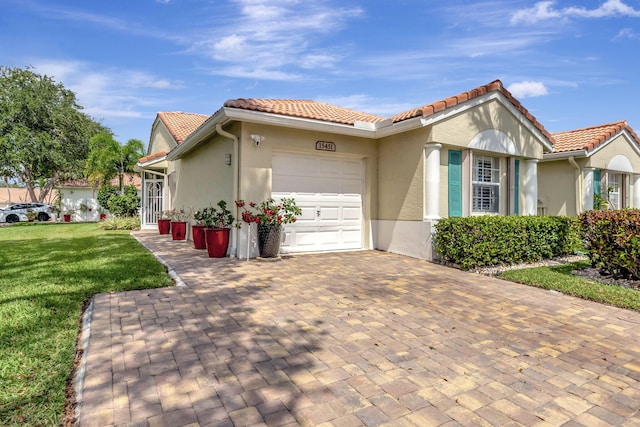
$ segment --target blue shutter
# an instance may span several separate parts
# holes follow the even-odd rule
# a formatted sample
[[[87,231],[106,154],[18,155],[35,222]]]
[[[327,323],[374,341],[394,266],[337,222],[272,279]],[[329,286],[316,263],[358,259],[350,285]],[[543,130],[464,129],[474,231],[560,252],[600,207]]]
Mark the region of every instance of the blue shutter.
[[[520,169],[520,162],[517,158],[514,163],[514,182],[515,180],[514,187],[514,215],[519,215],[519,191]]]
[[[596,195],[600,196],[601,192],[601,170],[595,170],[594,173],[594,190],[594,195]]]
[[[462,152],[458,150],[448,150],[448,213],[449,217],[462,217]]]

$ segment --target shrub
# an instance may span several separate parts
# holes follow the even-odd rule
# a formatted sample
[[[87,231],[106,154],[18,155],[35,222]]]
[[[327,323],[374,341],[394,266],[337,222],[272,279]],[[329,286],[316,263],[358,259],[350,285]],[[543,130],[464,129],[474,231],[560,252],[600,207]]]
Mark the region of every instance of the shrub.
[[[117,217],[133,217],[138,215],[141,200],[134,185],[129,185],[131,186],[125,186],[122,194],[111,195],[107,203],[107,210]]]
[[[113,196],[118,195],[120,189],[116,186],[110,185],[105,185],[99,188],[96,198],[99,204],[103,209],[108,209],[108,203],[109,199]]]
[[[98,223],[99,227],[105,230],[140,230],[140,221],[139,217],[112,217]]]
[[[593,210],[582,213],[579,217],[581,230],[592,266],[601,269],[602,273],[624,278],[640,279],[640,209],[625,209],[623,210]]]
[[[454,263],[465,269],[496,265],[538,261],[546,258],[573,253],[580,248],[579,231],[577,219],[569,217],[478,216],[461,218],[446,218],[438,221],[434,238],[435,248],[444,261]]]

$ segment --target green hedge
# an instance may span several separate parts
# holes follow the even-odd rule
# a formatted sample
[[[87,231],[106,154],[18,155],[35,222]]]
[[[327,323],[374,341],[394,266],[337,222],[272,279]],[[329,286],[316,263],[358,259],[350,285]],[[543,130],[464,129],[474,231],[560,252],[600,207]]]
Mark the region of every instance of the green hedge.
[[[640,279],[640,209],[625,209],[623,210],[591,210],[580,215],[579,219],[589,258],[593,267],[600,268],[604,273],[623,278]]]
[[[436,233],[434,237],[435,249],[440,255],[443,261],[454,263],[465,269],[496,265],[538,261],[542,259],[573,253],[580,248],[579,227],[577,218],[567,217],[532,216],[480,216],[476,217],[454,218],[440,219],[436,225]]]

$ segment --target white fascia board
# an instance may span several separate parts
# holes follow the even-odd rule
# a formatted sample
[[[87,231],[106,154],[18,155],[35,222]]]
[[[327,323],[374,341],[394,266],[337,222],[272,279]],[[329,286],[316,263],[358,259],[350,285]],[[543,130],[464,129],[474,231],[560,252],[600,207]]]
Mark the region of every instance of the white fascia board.
[[[588,157],[589,155],[586,150],[574,150],[570,151],[555,153],[547,153],[543,154],[543,159],[539,160],[541,162],[560,160],[567,159],[571,157],[580,158]]]
[[[180,144],[169,152],[166,157],[167,160],[172,161],[180,158],[197,146],[200,143],[209,136],[213,134],[218,123],[224,123],[225,119],[225,115],[223,109],[219,110],[194,132],[190,135]]]
[[[541,131],[531,122],[500,92],[495,91],[490,93],[482,95],[473,99],[443,110],[437,113],[424,117],[420,118],[423,126],[427,126],[454,116],[495,99],[499,102],[526,128],[539,139],[544,146],[550,151],[554,149],[551,143]]]
[[[167,158],[167,154],[163,156],[159,157],[143,163],[137,163],[136,167],[138,167],[142,169],[149,167],[166,160]]]
[[[230,119],[245,122],[306,130],[325,132],[373,139],[377,138],[375,130],[358,128],[350,125],[296,117],[286,116],[278,114],[252,111],[233,108],[224,108],[225,116]]]

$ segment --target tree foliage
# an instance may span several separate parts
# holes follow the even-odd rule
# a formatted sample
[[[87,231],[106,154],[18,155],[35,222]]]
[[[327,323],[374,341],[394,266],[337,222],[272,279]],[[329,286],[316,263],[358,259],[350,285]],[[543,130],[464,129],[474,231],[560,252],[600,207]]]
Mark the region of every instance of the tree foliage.
[[[82,107],[77,104],[75,94],[48,76],[36,74],[29,69],[13,68],[0,66],[0,168],[3,174],[20,179],[26,186],[32,201],[44,201],[60,179],[81,177],[89,150],[89,138],[99,132],[108,132],[108,129],[81,112]],[[35,189],[40,187],[40,194],[36,195]]]
[[[118,142],[108,133],[98,133],[92,137],[89,143],[90,148],[85,171],[91,184],[95,187],[106,185],[115,177],[119,176],[119,189],[123,190],[124,174],[134,172],[134,168],[139,158],[144,155],[144,143],[137,139],[130,139],[127,143],[123,145]]]

